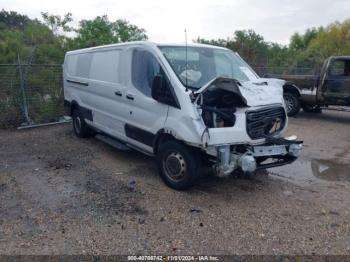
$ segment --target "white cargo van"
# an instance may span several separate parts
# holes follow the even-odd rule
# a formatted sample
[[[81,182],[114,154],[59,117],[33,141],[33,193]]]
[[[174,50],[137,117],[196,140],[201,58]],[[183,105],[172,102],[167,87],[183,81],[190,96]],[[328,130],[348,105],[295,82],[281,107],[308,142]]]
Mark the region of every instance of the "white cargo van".
[[[299,156],[303,143],[292,138],[284,139],[281,134],[287,127],[287,118],[283,100],[282,88],[284,81],[275,79],[262,79],[246,64],[238,54],[224,48],[206,45],[194,44],[187,45],[157,44],[149,42],[132,42],[90,48],[67,52],[64,63],[64,72],[63,76],[66,114],[72,116],[74,132],[79,137],[89,137],[96,134],[105,141],[120,147],[126,146],[156,157],[162,179],[169,186],[175,189],[185,189],[193,185],[199,174],[198,170],[203,162],[210,163],[218,176],[227,176],[238,170],[251,174],[257,169],[273,167],[291,163]]]

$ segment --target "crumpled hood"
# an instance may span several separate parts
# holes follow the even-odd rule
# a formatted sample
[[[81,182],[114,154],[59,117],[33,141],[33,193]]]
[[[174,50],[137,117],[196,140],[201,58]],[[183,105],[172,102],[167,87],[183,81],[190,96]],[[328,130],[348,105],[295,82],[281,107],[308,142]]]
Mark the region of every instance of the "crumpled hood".
[[[259,106],[278,103],[284,103],[283,96],[283,86],[285,82],[284,80],[274,79],[267,79],[261,78],[256,81],[243,82],[239,89],[243,98],[245,99],[248,106]]]
[[[209,89],[220,88],[230,91],[238,93],[244,100],[247,106],[260,106],[279,103],[280,104],[284,104],[283,95],[283,86],[285,82],[284,80],[269,78],[260,78],[254,81],[242,82],[229,78],[219,77],[212,80],[198,90],[193,93],[198,94],[204,92]]]

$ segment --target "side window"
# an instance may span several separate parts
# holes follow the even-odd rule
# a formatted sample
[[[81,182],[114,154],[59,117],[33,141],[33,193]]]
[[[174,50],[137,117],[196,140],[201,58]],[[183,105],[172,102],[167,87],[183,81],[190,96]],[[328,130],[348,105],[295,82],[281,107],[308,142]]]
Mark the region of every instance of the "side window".
[[[119,79],[118,78],[118,67],[119,63],[120,51],[118,50],[111,50],[109,51],[99,51],[92,54],[91,66],[90,71],[90,79],[96,80],[113,83],[118,83]]]
[[[77,59],[76,76],[86,78],[90,77],[89,76],[89,74],[91,62],[91,53],[82,53],[84,54],[79,54]]]
[[[148,96],[151,96],[151,91],[153,80],[155,75],[162,73],[161,68],[158,62],[155,58],[150,52],[143,50],[134,50],[132,58],[132,83],[139,91]]]
[[[91,62],[91,54],[89,53],[81,53],[83,54],[79,54],[71,55],[67,56],[67,71],[70,76],[80,77],[87,78],[89,77],[90,66]]]
[[[67,71],[70,76],[76,76],[77,60],[78,56],[76,55],[68,55],[66,59],[67,59]]]

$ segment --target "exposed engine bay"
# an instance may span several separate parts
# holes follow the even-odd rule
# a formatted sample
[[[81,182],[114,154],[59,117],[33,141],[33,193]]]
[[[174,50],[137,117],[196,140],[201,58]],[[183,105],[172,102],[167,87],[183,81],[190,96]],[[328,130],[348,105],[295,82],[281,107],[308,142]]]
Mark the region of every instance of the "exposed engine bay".
[[[205,124],[208,128],[225,127],[230,127],[234,126],[236,119],[234,113],[236,112],[236,108],[239,107],[245,106],[241,98],[235,93],[226,90],[220,89],[213,89],[215,90],[208,91],[203,94],[203,100],[200,106],[202,110],[202,117]]]
[[[201,115],[204,122],[207,128],[211,128],[230,127],[234,126],[236,120],[235,113],[237,107],[242,107],[246,106],[246,104],[238,93],[235,92],[235,84],[230,88],[233,90],[227,90],[227,84],[232,84],[232,79],[230,79],[225,82],[216,83],[216,89],[214,83],[211,84],[213,88],[210,88],[204,92],[199,94],[198,95],[195,102],[199,108],[202,112]]]
[[[261,89],[268,87],[271,92],[273,88],[268,86],[268,82],[241,83],[234,79],[222,77],[215,78],[200,89],[193,93],[194,101],[201,113],[202,118],[207,128],[233,127],[235,125],[236,119],[235,113],[238,108],[254,106],[264,100],[268,99],[265,94],[266,90]],[[254,123],[255,126],[259,128],[269,129],[276,124],[274,123],[270,123],[271,126],[265,127],[266,117],[272,120],[271,117],[280,122],[284,122],[285,117],[283,112],[275,112],[269,109],[269,110],[260,114],[259,121],[262,123]],[[278,111],[284,111],[281,106]],[[280,115],[282,119],[278,118]],[[262,87],[263,85],[267,87]]]

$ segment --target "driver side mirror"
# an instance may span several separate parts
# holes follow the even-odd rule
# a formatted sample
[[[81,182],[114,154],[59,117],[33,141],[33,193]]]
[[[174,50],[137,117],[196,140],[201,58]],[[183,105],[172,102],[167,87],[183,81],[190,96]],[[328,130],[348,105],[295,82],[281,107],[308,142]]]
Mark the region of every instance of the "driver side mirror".
[[[151,94],[152,98],[158,102],[179,108],[179,106],[170,89],[169,83],[166,80],[163,76],[158,74],[159,75],[155,75],[153,80]]]

